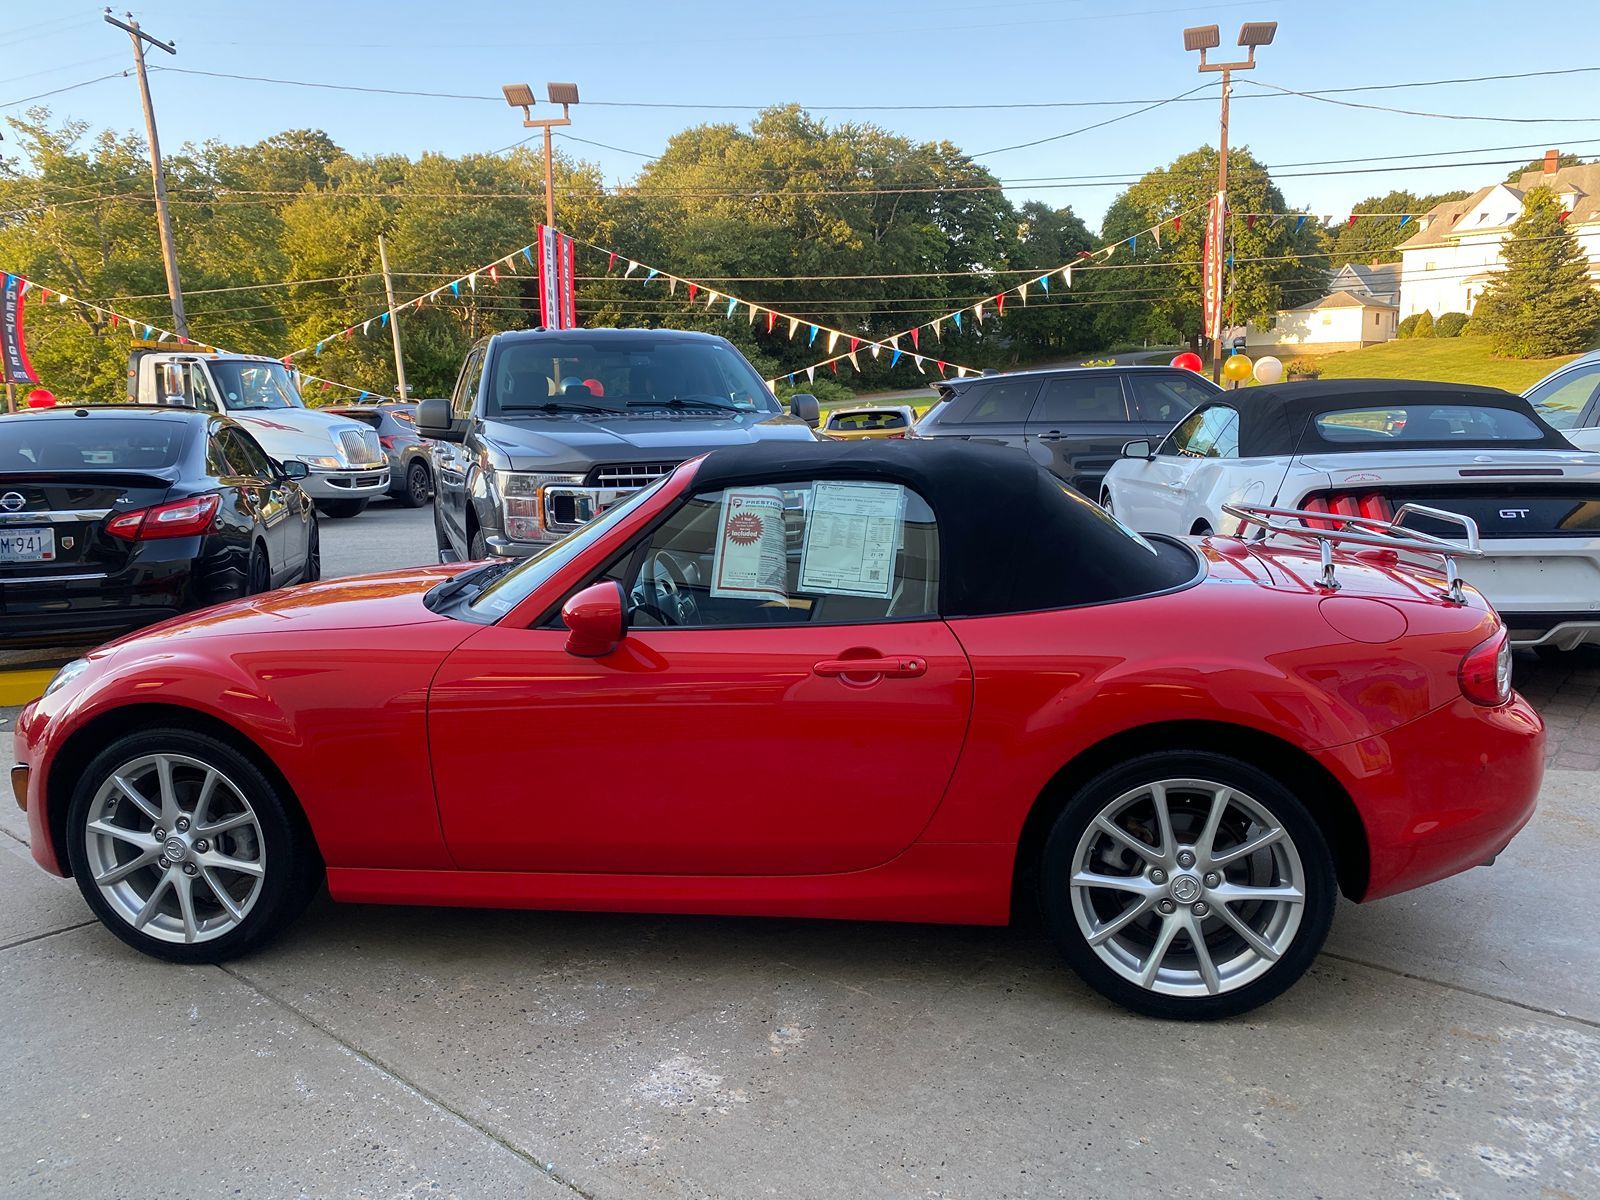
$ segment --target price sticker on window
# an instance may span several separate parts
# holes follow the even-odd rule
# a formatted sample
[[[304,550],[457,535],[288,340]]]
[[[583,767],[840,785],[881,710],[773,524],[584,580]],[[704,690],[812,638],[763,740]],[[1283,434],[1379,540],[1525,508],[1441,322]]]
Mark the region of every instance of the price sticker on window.
[[[723,493],[713,560],[711,597],[734,598],[787,602],[785,534],[782,493],[775,488],[729,489]]]
[[[895,560],[901,541],[906,492],[900,485],[859,482],[819,482],[814,485],[803,544],[799,588],[804,592],[889,599],[893,588]]]

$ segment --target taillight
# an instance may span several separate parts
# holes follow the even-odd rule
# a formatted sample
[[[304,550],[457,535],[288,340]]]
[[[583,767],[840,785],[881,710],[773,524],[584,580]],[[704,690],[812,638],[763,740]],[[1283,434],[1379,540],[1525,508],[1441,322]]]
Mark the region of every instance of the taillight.
[[[1388,498],[1380,493],[1325,492],[1314,494],[1305,498],[1299,506],[1304,510],[1341,517],[1357,517],[1386,522],[1393,520],[1393,508]],[[1338,529],[1338,522],[1309,520],[1307,524],[1313,528]]]
[[[1463,695],[1475,704],[1490,707],[1498,706],[1508,701],[1511,695],[1512,659],[1508,632],[1503,628],[1469,652],[1461,663],[1458,674]]]
[[[202,534],[209,531],[219,506],[219,497],[214,493],[120,514],[107,521],[103,527],[108,535],[127,541],[137,541]]]
[[[396,439],[395,435],[380,434],[378,439],[382,448],[386,451],[390,451],[394,449]]]

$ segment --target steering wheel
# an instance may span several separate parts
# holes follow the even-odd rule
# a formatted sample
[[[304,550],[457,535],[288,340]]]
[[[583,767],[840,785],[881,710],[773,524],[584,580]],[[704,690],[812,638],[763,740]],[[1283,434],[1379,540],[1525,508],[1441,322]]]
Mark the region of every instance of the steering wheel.
[[[694,581],[691,576],[699,574],[691,567],[686,568],[668,551],[656,551],[649,558],[630,594],[631,605],[667,626],[692,626],[700,623],[697,603],[690,589]]]

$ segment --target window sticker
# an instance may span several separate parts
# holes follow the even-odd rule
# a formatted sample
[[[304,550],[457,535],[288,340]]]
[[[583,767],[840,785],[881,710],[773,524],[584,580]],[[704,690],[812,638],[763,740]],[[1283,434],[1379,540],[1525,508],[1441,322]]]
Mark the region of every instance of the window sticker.
[[[738,598],[766,601],[787,602],[785,536],[782,492],[774,488],[726,489],[721,502],[717,538],[713,555],[711,597]]]
[[[857,482],[818,482],[814,486],[803,545],[799,587],[804,592],[889,599],[892,589],[895,558],[901,540],[905,495],[901,485]]]

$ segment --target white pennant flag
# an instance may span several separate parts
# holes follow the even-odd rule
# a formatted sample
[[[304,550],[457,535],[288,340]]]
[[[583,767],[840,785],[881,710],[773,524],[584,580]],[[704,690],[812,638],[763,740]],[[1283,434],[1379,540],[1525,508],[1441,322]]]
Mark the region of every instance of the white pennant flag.
[[[1018,291],[1024,307],[1027,303],[1027,298],[1028,284],[1025,282],[1019,285]]]
[[[471,289],[475,294],[476,288],[477,272],[473,272],[470,276],[469,281]]]
[[[859,372],[860,370],[859,361],[855,350],[847,351],[847,355],[853,367]]]
[[[967,369],[964,367],[957,366],[957,378],[964,378],[967,373]]]
[[[922,356],[913,354],[914,362],[919,372],[919,373],[926,374],[923,364],[924,360]]]
[[[944,317],[938,317],[932,323],[932,328],[936,338],[942,340],[942,332],[941,328]]]
[[[625,271],[624,279],[629,276],[640,266],[637,262],[630,260]]]
[[[719,298],[718,293],[714,291],[708,291],[706,303],[706,307],[710,308],[715,301]]]
[[[676,277],[669,276],[669,295],[675,295],[676,288],[679,281]]]
[[[981,325],[984,318],[984,301],[980,301],[975,304],[973,311],[975,315],[976,321]]]
[[[1070,264],[1062,269],[1062,276],[1065,286],[1070,289],[1072,285],[1072,273],[1073,269]]]
[[[1150,231],[1158,248],[1161,248],[1161,242],[1160,225],[1158,222]]]
[[[798,318],[794,317],[788,317],[788,333],[792,340],[795,335],[798,324]]]
[[[747,324],[753,324],[757,310],[757,306],[752,303],[748,303],[748,313]]]
[[[815,366],[808,366],[806,369],[806,373],[808,381],[813,381],[814,379]]]
[[[830,331],[827,344],[827,350],[831,355],[837,343],[839,335],[838,331]]]
[[[871,347],[874,360],[878,360],[882,344],[874,342]]]
[[[362,328],[363,335],[368,334],[371,323],[371,319],[368,319],[363,323]]]
[[[899,350],[899,335],[893,335],[890,340],[890,344],[891,348],[897,351]]]

